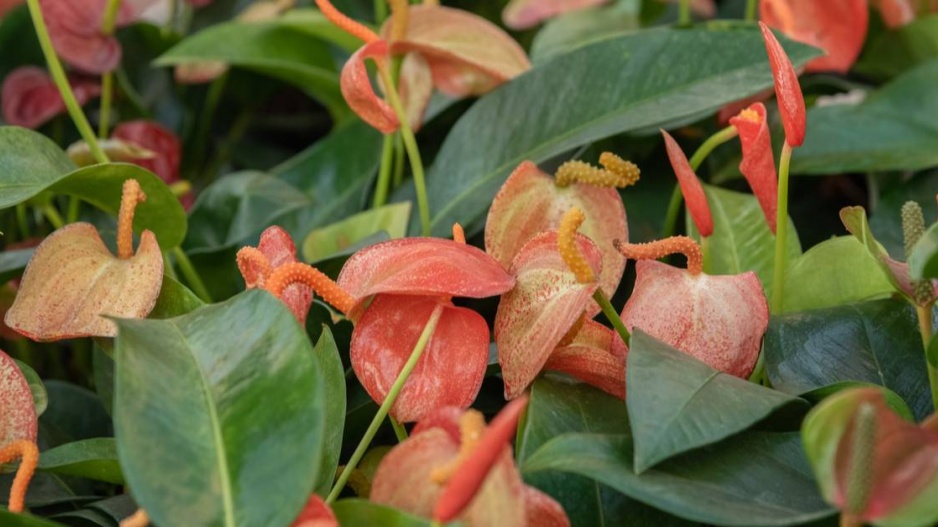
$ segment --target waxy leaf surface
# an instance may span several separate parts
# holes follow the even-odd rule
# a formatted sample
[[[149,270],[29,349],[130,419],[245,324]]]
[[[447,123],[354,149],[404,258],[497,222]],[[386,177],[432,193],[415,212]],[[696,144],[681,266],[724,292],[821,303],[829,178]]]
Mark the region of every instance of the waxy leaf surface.
[[[87,336],[115,336],[117,331],[116,323],[104,317],[142,318],[148,315],[154,306],[160,291],[163,274],[163,258],[156,240],[151,232],[144,232],[135,254],[127,259],[116,258],[104,244],[93,225],[86,223],[74,223],[65,226],[47,237],[37,249],[25,271],[15,304],[7,313],[5,320],[7,325],[33,340],[48,341]]]
[[[80,477],[122,485],[124,480],[118,460],[115,440],[111,438],[94,438],[62,445],[42,452],[37,470],[55,474]]]
[[[324,400],[322,377],[306,334],[283,303],[263,291],[247,291],[226,302],[205,307],[182,317],[160,321],[121,320],[116,347],[116,370],[115,427],[119,457],[128,483],[134,490],[134,497],[156,524],[193,526],[261,527],[289,525],[303,508],[319,475],[324,433]]]
[[[747,428],[785,406],[792,406],[806,412],[808,404],[794,397],[715,370],[706,364],[675,349],[637,330],[632,336],[627,369],[627,403],[631,420],[635,456],[634,463],[635,471],[639,474],[661,461],[680,453],[721,440]]]
[[[345,371],[333,333],[327,326],[323,325],[320,337],[313,349],[314,357],[322,374],[323,395],[326,400],[325,409],[325,431],[320,469],[314,492],[323,496],[329,495],[339,462],[345,426],[346,412],[346,392]]]

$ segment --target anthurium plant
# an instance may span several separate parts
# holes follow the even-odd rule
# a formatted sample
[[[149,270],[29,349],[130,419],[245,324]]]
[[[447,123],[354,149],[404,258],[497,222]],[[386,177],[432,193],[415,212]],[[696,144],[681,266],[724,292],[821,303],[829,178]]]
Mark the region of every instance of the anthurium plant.
[[[0,527],[350,527],[843,526],[922,527],[938,524],[938,62],[938,1],[922,0],[0,0]]]

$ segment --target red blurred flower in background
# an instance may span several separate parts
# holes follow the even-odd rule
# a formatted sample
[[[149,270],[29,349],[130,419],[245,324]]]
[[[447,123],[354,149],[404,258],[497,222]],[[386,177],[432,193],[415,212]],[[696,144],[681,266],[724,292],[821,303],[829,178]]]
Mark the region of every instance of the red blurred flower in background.
[[[65,112],[66,108],[63,99],[49,74],[42,68],[31,66],[25,66],[16,69],[4,79],[0,95],[2,102],[2,117],[7,124],[36,129],[56,116]],[[98,82],[71,75],[69,82],[78,102],[82,105],[99,96],[102,90]]]
[[[824,71],[847,72],[858,57],[864,43],[868,26],[868,0],[760,0],[760,18],[766,24],[779,30],[790,38],[821,48],[828,55],[811,60],[806,66],[807,72]]]

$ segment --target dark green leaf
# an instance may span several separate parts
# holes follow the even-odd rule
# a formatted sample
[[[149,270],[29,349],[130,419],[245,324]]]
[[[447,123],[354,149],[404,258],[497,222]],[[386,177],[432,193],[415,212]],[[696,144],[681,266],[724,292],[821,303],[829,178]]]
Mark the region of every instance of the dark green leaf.
[[[798,433],[775,434],[760,432],[747,432],[731,439],[669,460],[639,476],[635,474],[632,464],[633,447],[630,435],[565,434],[550,441],[524,462],[522,469],[526,475],[546,471],[560,471],[582,475],[603,483],[631,497],[681,517],[712,524],[732,526],[757,526],[794,525],[826,517],[832,512],[819,495],[810,469],[805,458]]]
[[[167,320],[118,320],[119,331],[116,343],[116,371],[115,424],[120,462],[135,497],[157,525],[278,527],[289,524],[303,507],[319,474],[325,423],[322,378],[306,335],[286,306],[264,291],[247,291],[226,302],[203,307],[187,315]]]
[[[858,381],[884,386],[895,392],[907,402],[918,420],[933,412],[930,392],[916,316],[909,304],[896,300],[876,301],[800,313],[791,313],[771,318],[764,345],[766,373],[773,387],[786,393],[799,394],[842,381]]]
[[[830,307],[886,297],[896,291],[876,260],[858,239],[851,236],[842,236],[825,241],[813,247],[791,263],[786,276],[783,312],[791,312]]]
[[[867,45],[867,50],[854,67],[855,72],[881,79],[888,79],[899,75],[915,66],[938,57],[938,14],[917,19],[898,29],[884,32]]]
[[[113,415],[114,383],[114,374],[113,341],[108,342],[103,339],[95,339],[94,343],[92,363],[95,389],[104,408],[109,415]],[[110,343],[110,348],[106,345]]]
[[[164,319],[187,314],[204,305],[204,303],[190,290],[171,277],[164,276],[159,296],[153,309],[149,314],[149,318],[154,319]]]
[[[929,362],[934,368],[938,369],[938,334],[932,338],[926,351],[926,357]]]
[[[123,484],[124,482],[117,456],[116,444],[113,438],[96,438],[66,444],[45,451],[41,453],[38,469],[45,472],[80,477],[117,484]]]
[[[303,241],[302,246],[302,253],[304,260],[313,261],[343,252],[378,233],[385,232],[389,238],[401,238],[405,236],[410,217],[411,207],[410,201],[392,204],[358,213],[336,223],[311,231]]]
[[[877,239],[886,249],[890,255],[900,260],[904,259],[904,242],[901,223],[901,208],[908,201],[916,201],[922,208],[926,221],[933,218],[938,218],[938,204],[936,204],[936,189],[938,189],[938,170],[933,170],[914,175],[911,179],[905,180],[900,184],[881,194],[880,199],[875,209],[870,212],[869,224]]]
[[[917,96],[926,92],[938,83],[938,59],[909,71],[866,97],[861,104],[835,104],[812,108],[807,115],[807,131],[804,145],[794,151],[791,168],[794,174],[828,174],[896,170],[917,170],[938,165],[938,152],[934,147],[938,139],[938,124],[931,116],[938,115],[938,98]]]
[[[478,229],[491,200],[510,172],[523,160],[541,162],[583,144],[618,133],[652,127],[702,114],[773,85],[761,36],[753,26],[743,29],[655,29],[600,41],[558,57],[482,98],[467,111],[449,133],[428,175],[429,200],[433,209],[432,229],[436,235],[446,235],[454,222],[459,222],[471,232]],[[795,63],[800,65],[818,53],[813,48],[787,41],[786,48]]]
[[[291,211],[311,205],[310,200],[296,188],[276,177],[260,172],[243,172],[227,175],[221,178],[201,192],[191,212],[191,227],[185,243],[187,252],[207,252],[237,245],[252,236],[256,236],[281,216]]]
[[[632,336],[627,365],[627,401],[635,450],[634,469],[638,475],[661,461],[686,451],[716,442],[744,430],[785,406],[795,407],[803,413],[807,411],[807,405],[802,400],[718,371],[699,360],[677,350],[636,329]]]
[[[64,527],[62,524],[27,514],[20,514],[12,513],[4,509],[0,509],[0,525],[7,527]]]
[[[32,395],[37,417],[41,416],[45,411],[48,405],[48,394],[44,385],[41,379],[34,369],[25,363],[15,359],[15,362],[21,371],[28,383]]]
[[[75,165],[56,144],[42,134],[21,127],[5,126],[0,128],[0,173],[2,177],[0,184],[0,210],[25,201],[44,190],[70,172],[75,169]]]
[[[328,27],[328,22],[319,15],[315,20],[308,16],[313,25],[304,28],[298,21],[285,21],[281,19],[265,22],[228,21],[203,30],[184,40],[157,59],[155,63],[161,66],[216,61],[254,70],[288,82],[303,90],[324,104],[335,117],[347,114],[348,108],[339,90],[339,79],[329,47],[322,37],[326,34],[339,35]],[[316,27],[322,30],[317,36]]]
[[[429,526],[430,522],[396,510],[386,506],[380,505],[362,499],[346,499],[333,504],[333,511],[340,524],[344,527],[370,526],[393,527],[424,527]]]
[[[346,391],[345,372],[336,343],[328,326],[323,325],[321,334],[313,352],[322,376],[322,388],[325,405],[325,427],[326,435],[323,440],[323,446],[319,477],[314,488],[314,492],[323,496],[327,496],[333,483],[341,452],[345,424],[346,404],[345,395]]]
[[[111,419],[96,394],[84,388],[58,380],[46,380],[45,385],[49,397],[47,409],[40,419],[40,436],[45,439],[48,448],[85,439],[113,436]]]
[[[705,188],[714,223],[714,232],[708,239],[708,255],[705,265],[705,272],[718,275],[739,274],[753,270],[759,278],[765,292],[771,291],[774,269],[775,236],[770,230],[757,200],[753,195],[741,193],[707,185]],[[793,223],[789,220],[787,243],[787,257],[790,262],[801,255],[801,246]],[[687,219],[687,229],[697,240],[701,239],[689,215]]]
[[[909,257],[910,275],[913,279],[932,278],[938,278],[938,223],[931,226],[917,243]]]

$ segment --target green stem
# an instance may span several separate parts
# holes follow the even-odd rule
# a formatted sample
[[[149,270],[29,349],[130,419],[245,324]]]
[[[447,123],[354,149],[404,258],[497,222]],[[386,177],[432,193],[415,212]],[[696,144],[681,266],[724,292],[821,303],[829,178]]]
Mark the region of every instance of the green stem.
[[[392,417],[389,417],[390,422],[397,438],[399,442],[403,442],[408,438],[408,434],[406,429],[403,424],[402,424]]]
[[[382,24],[388,15],[387,0],[374,0],[374,7],[375,21],[378,25]]]
[[[59,229],[63,227],[65,223],[56,208],[49,204],[41,206],[41,209],[46,218],[55,229]]]
[[[692,21],[691,16],[690,4],[690,0],[679,0],[678,24],[681,26],[685,26],[690,25]]]
[[[382,152],[380,168],[376,186],[375,194],[373,199],[372,208],[377,208],[386,204],[391,182],[391,175],[392,167],[394,160],[393,158],[394,134],[386,134],[383,139]]]
[[[750,21],[755,21],[756,19],[757,4],[757,0],[747,0],[745,15],[745,20]]]
[[[66,214],[66,219],[67,223],[75,223],[78,219],[80,211],[81,205],[80,199],[75,196],[70,196],[69,199],[68,206]]]
[[[393,189],[401,185],[403,181],[404,165],[405,157],[402,139],[400,133],[394,133],[394,160]]]
[[[182,274],[195,294],[208,304],[212,302],[211,296],[203,282],[186,254],[179,246],[171,250]]]
[[[27,0],[28,6],[36,33],[53,79],[68,110],[69,114],[77,128],[83,140],[87,143],[92,154],[98,163],[108,163],[109,159],[99,145],[92,128],[81,108],[69,84],[63,67],[56,54],[51,42],[38,0]]]
[[[208,150],[208,141],[211,136],[211,124],[222,97],[229,74],[225,73],[211,82],[207,92],[203,107],[194,130],[194,134],[195,146],[192,151],[198,157],[193,165],[197,167],[202,166],[205,160],[205,154]]]
[[[784,304],[783,297],[784,284],[786,271],[788,214],[787,216],[788,199],[789,171],[792,148],[786,141],[782,150],[779,164],[777,209],[776,222],[777,227],[775,245],[774,272],[771,312],[777,314],[781,312]]]
[[[708,155],[719,146],[736,137],[739,133],[734,126],[729,126],[720,130],[709,137],[701,144],[688,161],[692,169],[696,171]],[[676,227],[677,219],[683,203],[683,196],[679,185],[675,184],[669,203],[665,218],[665,222],[662,235],[662,239],[672,236],[676,231]]]
[[[164,275],[165,275],[173,279],[177,279],[177,276],[170,260],[168,253],[163,253],[164,271]]]
[[[597,288],[593,294],[593,298],[601,308],[605,316],[611,323],[625,343],[629,345],[630,339],[630,334],[628,330],[606,296],[601,289]]]
[[[112,102],[113,80],[113,72],[105,72],[102,77],[102,87],[98,134],[99,139],[107,139],[109,131],[110,119],[110,113]]]
[[[365,433],[326,499],[326,503],[331,505],[337,499],[357,465],[366,452],[381,425],[397,398],[404,385],[423,353],[438,323],[442,313],[443,305],[438,305],[431,314],[409,358],[392,386]]]
[[[431,235],[430,224],[430,213],[425,181],[424,170],[418,146],[412,130],[409,125],[405,111],[397,93],[396,87],[392,80],[390,70],[386,66],[377,68],[385,86],[389,101],[397,116],[400,123],[400,131],[413,173],[417,197],[422,236],[427,236]]]
[[[18,203],[15,210],[17,221],[19,224],[20,233],[23,239],[28,239],[31,235],[31,231],[25,202]]]
[[[121,3],[121,0],[108,0],[105,11],[101,28],[103,34],[108,35],[113,35],[116,25],[117,17]]]
[[[918,319],[920,332],[925,352],[928,352],[934,333],[934,329],[932,324],[931,309],[927,307],[920,306],[916,306],[916,311]],[[938,411],[938,371],[926,355],[926,364],[934,408]]]

